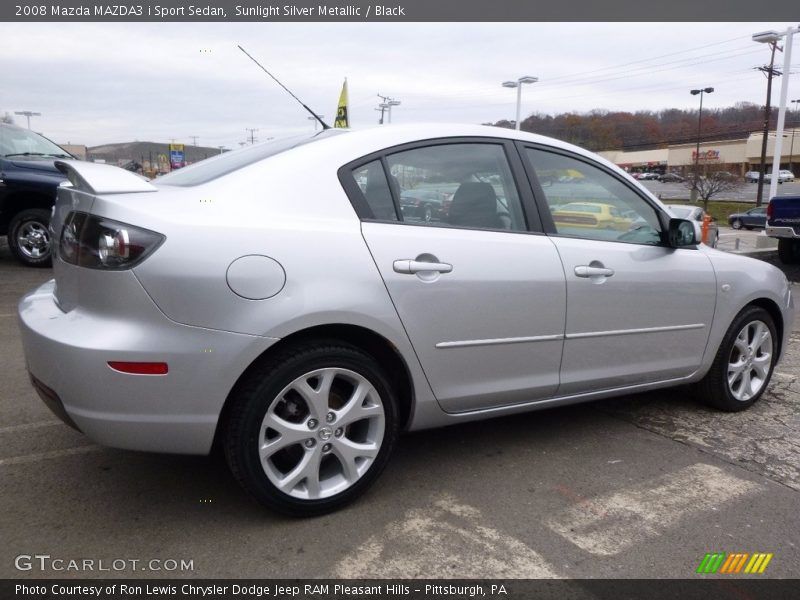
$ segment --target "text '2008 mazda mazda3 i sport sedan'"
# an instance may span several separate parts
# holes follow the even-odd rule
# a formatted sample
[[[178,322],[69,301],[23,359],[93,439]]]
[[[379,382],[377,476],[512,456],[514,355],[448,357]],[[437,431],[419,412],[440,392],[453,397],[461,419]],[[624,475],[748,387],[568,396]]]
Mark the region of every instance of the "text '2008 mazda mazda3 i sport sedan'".
[[[60,189],[52,225],[55,278],[21,300],[19,313],[28,368],[39,395],[61,418],[100,444],[136,450],[205,454],[217,439],[238,481],[263,504],[291,515],[317,515],[346,504],[373,483],[387,462],[398,433],[681,384],[694,384],[700,398],[725,411],[743,410],[760,398],[787,343],[794,307],[784,273],[767,264],[698,245],[694,223],[674,218],[648,191],[608,161],[579,148],[542,136],[480,126],[422,125],[321,133],[244,148],[191,166],[149,183],[115,167],[67,161],[57,163],[71,182]],[[442,208],[429,218],[402,212],[402,198],[410,191],[443,197]],[[596,217],[599,204],[618,217],[610,228]]]

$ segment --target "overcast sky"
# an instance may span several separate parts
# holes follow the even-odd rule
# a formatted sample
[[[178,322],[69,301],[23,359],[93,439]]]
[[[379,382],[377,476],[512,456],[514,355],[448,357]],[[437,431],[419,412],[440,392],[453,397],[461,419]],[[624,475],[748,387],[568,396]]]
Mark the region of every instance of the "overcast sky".
[[[32,128],[59,142],[91,145],[137,140],[191,142],[190,136],[198,136],[198,145],[235,147],[248,136],[245,128],[257,128],[258,140],[314,129],[304,110],[236,48],[239,43],[312,108],[332,123],[342,82],[349,79],[351,126],[362,127],[377,124],[378,92],[402,101],[393,111],[393,123],[448,121],[479,123],[515,118],[516,91],[501,87],[501,81],[527,75],[538,76],[540,82],[523,87],[523,116],[532,113],[586,112],[593,109],[657,111],[666,108],[697,108],[698,98],[689,94],[691,88],[714,86],[715,92],[704,99],[704,107],[726,107],[741,101],[764,104],[767,80],[753,68],[769,62],[769,47],[751,41],[751,34],[768,29],[786,30],[790,23],[499,23],[335,23],[264,23],[58,23],[0,23],[0,54],[3,58],[0,113],[29,110],[43,113],[32,120]],[[791,84],[789,98],[800,98],[800,44],[795,39]],[[779,100],[780,78],[773,92],[773,103]],[[783,66],[783,55],[778,52],[775,65]],[[15,121],[24,126],[24,116]]]

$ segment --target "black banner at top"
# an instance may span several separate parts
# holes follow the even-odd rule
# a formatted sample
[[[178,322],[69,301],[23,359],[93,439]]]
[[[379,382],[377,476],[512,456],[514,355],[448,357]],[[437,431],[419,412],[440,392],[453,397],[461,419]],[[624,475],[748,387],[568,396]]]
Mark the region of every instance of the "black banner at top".
[[[468,22],[620,22],[750,22],[758,20],[784,21],[798,18],[797,0],[768,0],[755,4],[749,0],[672,0],[657,2],[644,2],[640,0],[561,0],[557,3],[538,0],[354,0],[130,0],[124,2],[118,0],[4,0],[0,5],[0,21],[23,22],[67,22],[71,21],[120,22],[257,22],[262,21],[285,22]]]

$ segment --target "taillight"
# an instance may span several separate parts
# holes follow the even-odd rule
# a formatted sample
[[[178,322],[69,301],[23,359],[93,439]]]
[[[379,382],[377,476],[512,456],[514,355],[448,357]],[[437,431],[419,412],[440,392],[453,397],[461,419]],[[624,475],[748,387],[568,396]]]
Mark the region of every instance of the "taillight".
[[[767,215],[767,220],[771,220],[772,219],[773,211],[773,204],[771,200],[768,204],[766,213]]]
[[[131,268],[140,262],[163,242],[165,237],[158,233],[98,216],[80,212],[70,212],[62,229],[58,255],[64,262],[90,268],[116,270],[121,270]]]

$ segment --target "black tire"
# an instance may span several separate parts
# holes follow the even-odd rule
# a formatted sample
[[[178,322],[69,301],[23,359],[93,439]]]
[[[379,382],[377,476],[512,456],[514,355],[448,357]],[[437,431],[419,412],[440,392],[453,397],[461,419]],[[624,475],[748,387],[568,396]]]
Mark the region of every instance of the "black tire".
[[[8,243],[17,260],[26,266],[42,268],[52,266],[52,249],[49,231],[50,211],[36,208],[21,211],[14,216],[9,223],[8,236]]]
[[[778,252],[779,258],[783,264],[796,264],[800,263],[800,240],[787,238],[778,238]]]
[[[751,305],[743,309],[734,319],[723,339],[710,370],[695,387],[696,395],[704,402],[718,409],[729,412],[737,412],[747,409],[759,399],[768,386],[774,367],[779,341],[777,337],[775,324],[770,314],[762,308]],[[733,359],[742,360],[745,367],[741,372],[746,374],[749,381],[755,369],[752,364],[756,359],[767,356],[759,345],[750,357],[742,353],[736,343],[739,336],[743,333],[748,340],[750,335],[758,330],[758,323],[764,324],[771,337],[771,347],[768,358],[769,365],[765,375],[756,380],[757,389],[747,394],[741,394],[745,379],[736,378],[731,385],[728,381],[729,368]]]
[[[734,229],[738,230],[742,228],[743,224],[741,220],[739,219],[734,219],[731,223],[731,227]]]
[[[356,499],[374,482],[386,465],[398,435],[399,423],[395,394],[377,360],[355,347],[336,341],[319,341],[286,350],[259,366],[234,390],[230,412],[224,427],[223,445],[230,470],[242,486],[261,503],[275,511],[291,516],[308,517],[324,514],[340,508]],[[332,422],[329,426],[320,420],[315,431],[309,422],[314,416],[308,403],[295,393],[299,401],[290,396],[294,393],[285,389],[298,380],[315,381],[312,373],[324,370],[357,374],[370,384],[375,393],[364,400],[361,406],[375,409],[375,401],[383,407],[383,430],[377,454],[353,483],[346,482],[344,462],[339,459],[339,443],[359,441],[351,437],[359,426],[364,432],[373,427],[373,416],[344,426],[344,434]],[[342,481],[349,486],[328,496],[303,498],[294,495],[305,493],[311,496],[311,482],[302,477],[288,493],[280,489],[267,475],[266,468],[271,469],[272,477],[285,476],[307,459],[317,461],[318,496],[322,496],[322,474],[332,474],[324,481]],[[287,443],[282,450],[275,451],[262,461],[258,448],[273,439],[279,440],[283,437],[265,425],[265,417],[272,406],[272,412],[279,412],[294,424],[309,428],[308,439]],[[340,401],[339,409],[344,409],[348,382],[336,374],[327,400],[330,413],[338,410],[330,405],[332,399]],[[337,385],[345,388],[339,397],[333,389]],[[325,454],[324,446],[336,446]]]

